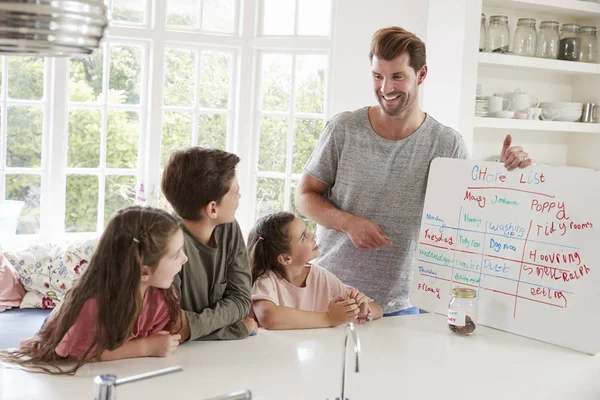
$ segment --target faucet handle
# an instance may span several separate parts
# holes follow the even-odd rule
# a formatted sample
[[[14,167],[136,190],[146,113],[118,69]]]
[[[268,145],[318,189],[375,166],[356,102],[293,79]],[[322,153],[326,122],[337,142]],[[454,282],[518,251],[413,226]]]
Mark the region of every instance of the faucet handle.
[[[206,400],[252,400],[252,394],[249,389],[245,391],[240,391],[221,396],[213,397]]]
[[[184,369],[180,366],[176,366],[154,371],[119,379],[114,375],[109,374],[96,376],[93,381],[93,400],[116,400],[116,386],[150,378],[176,372],[182,371]]]

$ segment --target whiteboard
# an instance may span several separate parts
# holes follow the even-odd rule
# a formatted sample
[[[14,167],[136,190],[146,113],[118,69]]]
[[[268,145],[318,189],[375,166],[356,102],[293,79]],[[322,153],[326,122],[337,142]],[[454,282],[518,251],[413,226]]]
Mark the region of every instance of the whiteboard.
[[[501,163],[438,158],[431,163],[410,300],[416,307],[446,315],[453,287],[470,287],[477,291],[479,324],[592,354],[600,351],[600,172],[585,169],[536,166],[508,172]]]

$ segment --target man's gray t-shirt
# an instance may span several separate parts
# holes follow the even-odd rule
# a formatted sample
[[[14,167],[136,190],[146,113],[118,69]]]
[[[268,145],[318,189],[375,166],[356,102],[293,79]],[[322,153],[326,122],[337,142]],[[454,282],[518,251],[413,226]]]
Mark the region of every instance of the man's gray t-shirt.
[[[468,151],[460,134],[428,116],[420,127],[406,139],[391,141],[378,136],[373,130],[368,117],[368,107],[354,111],[338,114],[329,121],[322,132],[318,145],[305,166],[305,173],[329,186],[326,196],[336,207],[351,214],[368,219],[379,226],[392,243],[391,247],[384,247],[373,250],[358,250],[344,232],[320,226],[316,229],[321,256],[314,262],[332,272],[346,284],[359,289],[382,306],[385,313],[395,312],[411,306],[409,297],[418,244],[419,232],[430,163],[435,157],[468,158]]]

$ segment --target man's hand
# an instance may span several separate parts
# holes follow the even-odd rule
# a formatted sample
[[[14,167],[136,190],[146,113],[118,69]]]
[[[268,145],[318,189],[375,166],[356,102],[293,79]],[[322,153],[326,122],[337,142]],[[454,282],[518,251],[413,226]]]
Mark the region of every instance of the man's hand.
[[[532,161],[522,147],[518,146],[510,146],[512,142],[512,138],[510,134],[508,134],[504,141],[500,159],[500,162],[503,162],[508,171],[511,171],[518,167],[519,168],[525,168],[531,165]]]
[[[344,230],[356,247],[362,250],[370,250],[385,246],[389,246],[392,244],[378,225],[366,219],[356,216],[352,216],[349,220],[347,225]]]

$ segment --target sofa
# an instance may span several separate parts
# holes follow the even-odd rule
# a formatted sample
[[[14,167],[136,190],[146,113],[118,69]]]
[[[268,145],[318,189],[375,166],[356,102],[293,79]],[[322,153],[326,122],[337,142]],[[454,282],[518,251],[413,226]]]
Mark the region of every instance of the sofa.
[[[97,244],[98,237],[83,241],[76,241],[60,245],[48,243],[37,245],[33,245],[26,249],[18,251],[5,251],[0,267],[0,349],[17,347],[20,341],[31,336],[37,332],[46,318],[54,308],[62,302],[67,291],[71,289],[84,271],[89,262]]]

